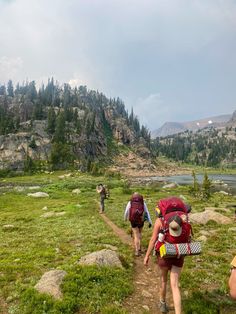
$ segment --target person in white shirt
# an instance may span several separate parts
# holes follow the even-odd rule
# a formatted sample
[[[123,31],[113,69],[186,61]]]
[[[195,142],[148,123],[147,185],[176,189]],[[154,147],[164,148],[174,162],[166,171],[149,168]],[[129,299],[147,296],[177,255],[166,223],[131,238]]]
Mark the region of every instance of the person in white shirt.
[[[143,199],[143,196],[136,192],[134,192],[131,198],[126,207],[124,214],[124,220],[129,220],[130,221],[134,238],[135,256],[140,256],[141,254],[141,243],[142,229],[144,225],[144,221],[147,220],[149,223],[149,227],[153,226],[152,225],[152,221],[146,204]]]

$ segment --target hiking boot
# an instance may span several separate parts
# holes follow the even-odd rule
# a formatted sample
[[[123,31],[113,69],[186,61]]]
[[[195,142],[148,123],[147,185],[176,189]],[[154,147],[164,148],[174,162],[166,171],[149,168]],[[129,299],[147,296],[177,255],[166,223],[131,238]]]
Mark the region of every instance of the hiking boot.
[[[159,308],[160,308],[160,312],[163,313],[168,313],[169,311],[169,309],[166,303],[167,302],[164,302],[160,301]]]
[[[138,251],[135,251],[135,256],[140,256],[142,254]]]

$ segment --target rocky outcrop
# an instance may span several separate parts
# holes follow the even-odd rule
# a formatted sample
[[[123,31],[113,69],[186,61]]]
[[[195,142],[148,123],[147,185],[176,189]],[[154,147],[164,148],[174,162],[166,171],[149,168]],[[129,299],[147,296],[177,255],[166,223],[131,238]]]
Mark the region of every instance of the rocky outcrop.
[[[42,130],[45,126],[46,121],[39,121],[41,122],[35,121],[32,130],[27,132],[19,132],[15,134],[0,135],[0,169],[5,169],[9,168],[13,170],[24,170],[24,162],[28,156],[34,160],[40,160],[44,161],[48,160],[51,148],[51,142],[48,136],[45,136],[46,133]],[[35,146],[31,147],[32,142],[34,141]]]

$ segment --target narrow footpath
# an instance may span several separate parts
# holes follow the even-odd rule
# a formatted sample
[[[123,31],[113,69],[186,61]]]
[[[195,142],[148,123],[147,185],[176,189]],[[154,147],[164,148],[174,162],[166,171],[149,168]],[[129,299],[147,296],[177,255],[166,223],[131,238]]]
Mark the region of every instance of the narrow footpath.
[[[161,313],[158,308],[159,300],[159,278],[158,267],[154,263],[150,257],[150,259],[148,267],[144,266],[143,261],[144,255],[134,258],[135,267],[134,268],[134,277],[133,277],[135,288],[134,293],[125,300],[123,304],[124,308],[131,314],[145,314],[143,313],[157,314]],[[117,227],[104,213],[100,215],[107,225],[109,225],[117,236],[118,236],[123,243],[131,246],[133,251],[133,242],[131,237],[122,229]],[[167,303],[170,307],[170,313],[174,313],[174,311],[172,299],[169,293],[169,287],[168,285]]]

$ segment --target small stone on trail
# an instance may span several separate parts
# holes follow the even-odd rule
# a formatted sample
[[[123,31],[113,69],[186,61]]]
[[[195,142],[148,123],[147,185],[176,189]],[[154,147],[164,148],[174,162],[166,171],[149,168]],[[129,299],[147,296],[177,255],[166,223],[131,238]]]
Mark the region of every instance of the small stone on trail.
[[[147,311],[150,311],[149,307],[147,305],[143,305],[142,308]]]
[[[143,296],[147,298],[152,298],[153,297],[151,293],[150,293],[145,290],[142,291],[142,296]]]

